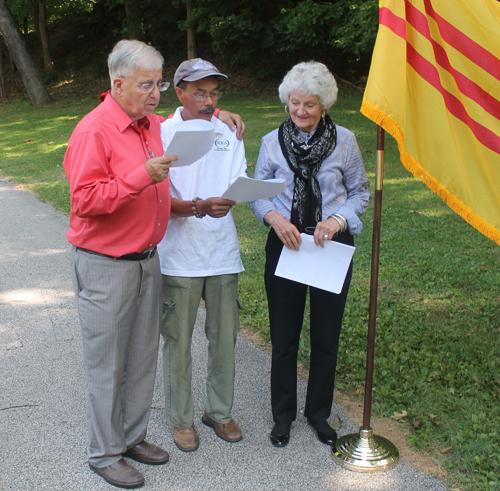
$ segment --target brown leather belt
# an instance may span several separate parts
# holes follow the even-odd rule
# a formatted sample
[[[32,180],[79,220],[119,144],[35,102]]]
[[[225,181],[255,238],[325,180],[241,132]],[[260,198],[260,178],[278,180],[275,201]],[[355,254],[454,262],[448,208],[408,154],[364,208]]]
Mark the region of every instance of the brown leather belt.
[[[156,253],[157,248],[156,247],[149,249],[147,249],[141,252],[134,253],[128,254],[118,257],[110,256],[86,249],[81,247],[77,247],[76,250],[99,256],[115,259],[134,261],[139,261],[147,259],[154,257]]]

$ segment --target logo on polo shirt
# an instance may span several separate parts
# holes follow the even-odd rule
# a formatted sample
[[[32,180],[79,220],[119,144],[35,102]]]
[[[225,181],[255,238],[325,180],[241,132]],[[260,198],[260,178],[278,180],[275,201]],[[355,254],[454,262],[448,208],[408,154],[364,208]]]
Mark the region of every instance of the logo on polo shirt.
[[[221,138],[215,140],[215,151],[230,151],[229,146],[231,145],[230,144],[229,140]]]

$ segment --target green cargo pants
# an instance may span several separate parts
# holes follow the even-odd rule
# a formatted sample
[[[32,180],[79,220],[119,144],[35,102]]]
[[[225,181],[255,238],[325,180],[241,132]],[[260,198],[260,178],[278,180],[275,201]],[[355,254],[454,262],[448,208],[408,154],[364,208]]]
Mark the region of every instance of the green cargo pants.
[[[207,277],[178,277],[162,275],[162,280],[164,303],[164,312],[161,332],[164,339],[163,354],[163,368],[166,418],[173,426],[183,429],[188,428],[194,423],[194,408],[191,390],[192,371],[191,342],[198,309],[201,299],[205,300],[206,312],[205,332],[208,340],[208,358],[205,408],[209,416],[218,423],[230,423],[234,394],[235,360],[234,349],[239,328],[238,274],[229,274]]]

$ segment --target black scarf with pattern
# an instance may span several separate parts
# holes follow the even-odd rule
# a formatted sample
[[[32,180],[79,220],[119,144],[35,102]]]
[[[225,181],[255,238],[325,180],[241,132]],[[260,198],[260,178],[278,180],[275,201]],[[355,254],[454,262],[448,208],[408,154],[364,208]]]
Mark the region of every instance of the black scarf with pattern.
[[[294,174],[294,189],[290,223],[295,225],[301,234],[307,226],[315,228],[317,223],[322,220],[322,199],[320,187],[316,176],[323,161],[334,151],[336,144],[336,127],[330,116],[327,114],[322,117],[314,134],[307,144],[293,121],[289,117],[279,128],[278,137],[282,152],[290,168]]]

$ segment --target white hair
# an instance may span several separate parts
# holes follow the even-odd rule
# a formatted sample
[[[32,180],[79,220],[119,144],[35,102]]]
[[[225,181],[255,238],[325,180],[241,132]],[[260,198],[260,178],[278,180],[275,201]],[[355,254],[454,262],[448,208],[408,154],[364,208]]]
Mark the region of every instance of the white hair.
[[[108,67],[112,88],[114,79],[121,76],[126,77],[130,77],[138,67],[142,67],[144,70],[149,71],[162,68],[164,60],[161,54],[155,48],[137,40],[121,40],[114,47],[108,58]]]
[[[320,104],[327,112],[337,99],[338,88],[334,77],[325,65],[318,62],[310,61],[300,63],[294,66],[285,76],[279,88],[279,92],[280,100],[286,105],[291,94],[295,92],[302,92],[308,95],[313,95],[318,96]]]

